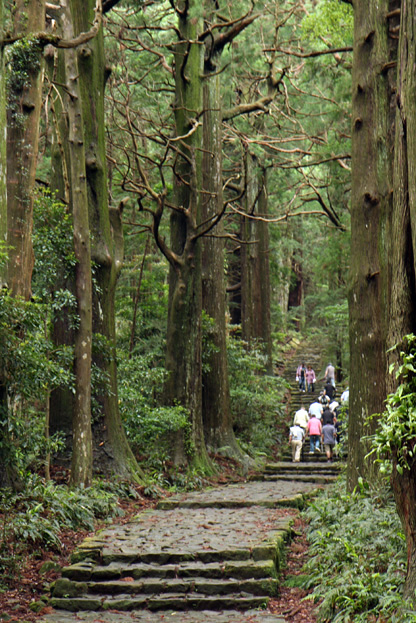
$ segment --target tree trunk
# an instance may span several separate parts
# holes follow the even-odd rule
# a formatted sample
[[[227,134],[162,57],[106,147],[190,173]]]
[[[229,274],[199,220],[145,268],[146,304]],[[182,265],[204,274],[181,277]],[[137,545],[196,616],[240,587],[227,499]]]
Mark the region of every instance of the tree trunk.
[[[370,425],[367,420],[368,415],[383,412],[386,393],[386,342],[385,337],[387,302],[386,288],[387,278],[385,263],[387,250],[385,246],[385,232],[391,210],[392,168],[392,134],[391,89],[388,73],[388,66],[392,52],[389,46],[389,25],[386,16],[389,10],[389,0],[380,1],[356,0],[354,4],[354,56],[352,76],[353,85],[352,116],[352,188],[351,211],[351,251],[349,297],[350,341],[350,408],[347,483],[349,491],[354,489],[360,476],[370,480],[376,477],[376,464],[364,460],[369,448],[367,443],[361,442],[363,436],[375,432],[376,420]]]
[[[257,172],[257,159],[247,151],[245,161],[245,176],[246,182],[245,211],[248,217],[242,217],[241,228],[241,238],[243,242],[240,255],[241,259],[241,312],[242,336],[250,348],[255,345],[260,346],[264,351],[266,358],[266,371],[272,374],[270,307],[269,245],[268,226],[266,222],[255,219],[267,217],[267,200],[266,177],[264,171]]]
[[[202,406],[205,440],[209,448],[215,452],[220,450],[227,455],[242,459],[242,453],[236,442],[232,425],[229,384],[226,336],[226,300],[224,270],[224,245],[222,220],[211,231],[211,236],[204,237],[202,257],[202,305],[209,318],[214,321],[207,337],[214,347],[204,357],[204,365],[208,368],[203,371]],[[203,132],[203,181],[202,222],[207,223],[221,213],[223,205],[222,182],[222,131],[220,77],[217,71],[216,58],[211,57],[205,65],[205,77],[203,91],[204,119]]]
[[[202,311],[201,272],[201,242],[197,235],[197,227],[200,222],[202,175],[201,159],[202,133],[198,126],[202,108],[203,46],[197,42],[201,27],[200,20],[191,16],[198,6],[196,0],[177,3],[179,41],[175,48],[175,99],[174,108],[176,127],[176,137],[182,137],[177,143],[177,152],[174,165],[174,191],[176,207],[171,216],[171,246],[173,251],[169,279],[169,299],[166,366],[168,371],[168,379],[166,385],[166,397],[169,405],[180,404],[188,410],[191,424],[191,440],[195,450],[194,462],[208,467],[209,461],[204,441],[202,417],[201,315]],[[177,441],[175,451],[175,462],[186,462],[184,440],[181,436]]]
[[[406,0],[401,7],[400,39],[399,48],[396,103],[396,138],[395,142],[393,212],[391,231],[391,245],[389,253],[391,287],[390,293],[388,345],[392,347],[396,344],[401,344],[404,336],[410,333],[416,333],[416,212],[416,103],[414,95],[416,83],[414,71],[416,60],[416,48],[414,15],[416,10],[416,0]],[[404,589],[404,597],[415,605],[416,573],[416,461],[410,462],[410,469],[404,469],[401,474],[396,470],[397,456],[393,451],[393,462],[392,481],[398,513],[401,519],[407,546],[407,574]],[[397,355],[397,349],[390,352],[390,363]],[[389,388],[390,392],[396,388],[392,385],[397,381],[392,379]]]
[[[96,398],[100,406],[99,418],[95,418],[94,433],[95,446],[93,463],[103,471],[116,474],[125,479],[139,479],[140,469],[128,443],[122,424],[119,410],[116,359],[115,310],[115,298],[116,286],[123,262],[124,247],[120,210],[110,210],[108,204],[107,174],[105,142],[104,101],[105,81],[105,61],[103,31],[101,27],[97,36],[78,49],[78,66],[80,74],[80,88],[82,104],[91,245],[91,254],[95,267],[94,273],[97,285],[93,293],[93,333],[104,336],[106,343],[104,347],[94,349],[94,362],[107,378],[109,386],[97,390]],[[94,18],[95,0],[74,0],[76,34],[87,31]]]
[[[269,224],[264,220],[258,220],[255,225],[257,246],[257,251],[254,269],[254,285],[255,289],[254,304],[253,334],[260,342],[266,361],[265,368],[266,374],[273,374],[271,323],[270,309],[271,301],[270,268],[269,255]],[[267,173],[265,169],[262,169],[259,174],[259,192],[257,206],[257,216],[261,219],[267,219],[268,213],[267,186]]]
[[[241,216],[241,232],[240,236],[242,243],[240,255],[241,263],[241,315],[242,337],[247,344],[249,349],[251,348],[254,336],[254,316],[255,312],[254,303],[254,264],[256,251],[254,221],[247,216]],[[251,216],[254,216],[258,188],[257,183],[257,175],[255,170],[256,162],[247,149],[245,153],[245,183],[246,187],[245,198],[245,213]]]
[[[8,231],[9,258],[8,269],[8,286],[13,296],[20,296],[28,300],[31,294],[31,282],[34,258],[31,237],[33,222],[33,202],[38,150],[39,122],[41,106],[42,80],[41,62],[42,58],[42,49],[34,39],[26,38],[13,44],[10,49],[10,62],[8,86],[7,141]],[[14,15],[14,36],[18,37],[30,35],[30,33],[43,31],[45,26],[45,0],[16,0]]]
[[[0,136],[0,254],[3,250],[3,244],[6,244],[8,235],[7,228],[7,146],[6,137],[4,133]],[[4,61],[4,48],[2,47],[0,51],[0,128],[6,128],[6,99]],[[0,290],[7,283],[7,276],[2,259],[0,261]],[[3,11],[3,0],[0,0],[0,36],[2,40],[4,36]]]
[[[73,420],[73,445],[71,469],[71,485],[88,487],[91,483],[92,473],[91,395],[92,301],[91,257],[89,233],[88,202],[86,178],[83,113],[81,103],[77,50],[70,49],[65,52],[65,67],[66,79],[65,102],[68,117],[70,166],[74,236],[74,249],[77,262],[75,284],[79,321],[75,334],[74,357],[75,387],[75,398]],[[63,35],[68,39],[74,38],[74,17],[77,7],[76,0],[69,0],[69,4],[64,3],[63,24]]]
[[[1,366],[0,371],[0,465],[0,488],[6,487],[11,485],[10,479],[7,468],[8,463],[7,459],[8,437],[7,423],[8,417],[6,382],[4,372]],[[0,254],[3,250],[1,246],[7,242],[7,175],[6,137],[2,134],[0,138],[0,250]],[[0,53],[0,128],[6,128],[6,100],[5,85],[4,62],[4,48],[1,48]],[[0,290],[7,282],[6,266],[0,260]],[[0,36],[3,40],[4,34],[3,0],[0,0]]]

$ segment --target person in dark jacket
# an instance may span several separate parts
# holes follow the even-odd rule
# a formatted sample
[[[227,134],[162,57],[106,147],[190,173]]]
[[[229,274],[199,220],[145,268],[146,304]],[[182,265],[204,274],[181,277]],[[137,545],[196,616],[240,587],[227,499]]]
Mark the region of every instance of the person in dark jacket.
[[[335,395],[335,389],[331,383],[332,382],[327,382],[324,389],[326,394],[332,403],[332,401]]]
[[[324,410],[322,417],[322,425],[329,424],[334,424],[334,414],[332,410],[331,410],[328,405]]]

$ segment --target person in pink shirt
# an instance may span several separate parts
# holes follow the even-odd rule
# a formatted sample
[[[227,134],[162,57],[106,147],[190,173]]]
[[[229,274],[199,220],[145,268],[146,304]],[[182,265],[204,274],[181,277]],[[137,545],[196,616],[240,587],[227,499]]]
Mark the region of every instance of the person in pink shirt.
[[[307,428],[309,433],[310,441],[310,450],[309,454],[314,454],[315,451],[320,452],[320,440],[322,429],[321,421],[312,414],[307,424]]]
[[[311,365],[308,365],[307,368],[305,375],[306,376],[307,390],[309,392],[314,392],[314,385],[316,381],[315,373]]]

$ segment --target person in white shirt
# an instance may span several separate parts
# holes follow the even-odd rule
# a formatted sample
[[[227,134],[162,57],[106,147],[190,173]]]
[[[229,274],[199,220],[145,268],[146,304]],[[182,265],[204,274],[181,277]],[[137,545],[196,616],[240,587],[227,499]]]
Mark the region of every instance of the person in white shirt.
[[[349,388],[347,388],[342,394],[340,399],[342,404],[343,403],[349,402]]]
[[[322,416],[323,411],[323,407],[321,403],[317,401],[314,401],[309,407],[309,416],[310,416],[314,415],[316,418],[320,420]]]
[[[290,428],[289,437],[289,441],[291,445],[292,449],[292,462],[300,462],[301,452],[305,432],[302,427],[298,426],[299,425],[295,425]]]

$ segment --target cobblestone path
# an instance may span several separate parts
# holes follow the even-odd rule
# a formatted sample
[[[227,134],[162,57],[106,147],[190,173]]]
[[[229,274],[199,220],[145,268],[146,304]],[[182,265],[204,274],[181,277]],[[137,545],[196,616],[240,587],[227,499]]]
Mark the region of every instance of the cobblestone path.
[[[127,525],[110,527],[85,540],[74,554],[72,565],[62,570],[62,576],[52,588],[51,604],[55,611],[41,618],[41,623],[135,623],[212,623],[284,623],[284,619],[267,611],[268,598],[278,593],[278,576],[283,558],[285,543],[293,536],[291,527],[296,510],[317,487],[315,483],[278,480],[251,482],[214,488],[163,500],[155,510],[142,513]]]

